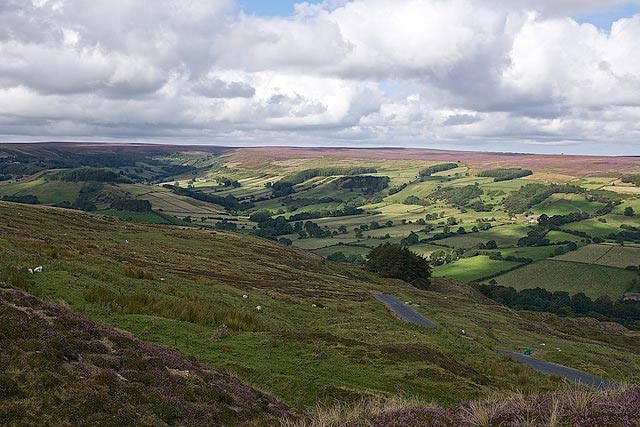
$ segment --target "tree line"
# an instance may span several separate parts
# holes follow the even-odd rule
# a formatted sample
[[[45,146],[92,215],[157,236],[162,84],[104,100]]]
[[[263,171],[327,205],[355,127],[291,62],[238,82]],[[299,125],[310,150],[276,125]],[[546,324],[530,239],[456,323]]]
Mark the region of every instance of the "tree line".
[[[503,305],[520,310],[528,310],[553,313],[565,317],[573,317],[584,316],[591,317],[604,321],[613,321],[637,329],[640,325],[640,305],[636,302],[619,300],[613,302],[609,296],[601,296],[594,300],[583,293],[571,295],[567,292],[561,291],[551,292],[542,288],[535,288],[518,291],[511,287],[506,287],[496,284],[494,279],[490,284],[481,284],[475,286],[483,295]]]
[[[533,174],[532,170],[520,168],[498,168],[494,169],[481,171],[477,174],[480,177],[489,177],[494,178],[494,182],[506,181],[528,176]]]

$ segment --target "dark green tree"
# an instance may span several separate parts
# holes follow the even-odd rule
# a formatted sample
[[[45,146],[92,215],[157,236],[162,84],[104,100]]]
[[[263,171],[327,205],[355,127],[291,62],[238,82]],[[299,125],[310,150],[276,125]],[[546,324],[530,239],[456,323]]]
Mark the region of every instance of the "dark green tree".
[[[375,248],[369,253],[368,258],[365,264],[366,269],[376,273],[383,277],[400,279],[422,289],[428,288],[430,282],[431,270],[428,261],[424,258],[412,252],[407,248],[398,244],[385,243]]]

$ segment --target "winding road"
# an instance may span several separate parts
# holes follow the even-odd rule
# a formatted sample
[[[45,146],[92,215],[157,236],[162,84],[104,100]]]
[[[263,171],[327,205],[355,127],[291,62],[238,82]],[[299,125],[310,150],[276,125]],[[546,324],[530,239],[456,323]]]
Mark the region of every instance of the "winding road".
[[[554,363],[538,360],[525,355],[503,350],[495,350],[499,354],[509,356],[514,360],[522,363],[538,371],[546,374],[559,376],[573,382],[591,387],[598,390],[602,390],[610,388],[616,384],[580,370],[579,370]]]
[[[524,364],[540,372],[550,375],[555,375],[566,379],[572,382],[588,386],[598,390],[602,390],[610,388],[617,384],[606,380],[602,378],[579,370],[554,363],[538,360],[525,355],[504,350],[496,350],[496,353],[510,357],[516,361]],[[388,310],[401,319],[414,324],[428,328],[437,328],[436,324],[415,311],[409,306],[390,295],[384,294],[375,294],[376,298],[385,304]]]
[[[382,294],[376,294],[375,297],[379,300],[383,302],[390,311],[403,320],[421,326],[428,328],[435,328],[438,326],[431,321],[415,311],[407,305],[390,295]]]

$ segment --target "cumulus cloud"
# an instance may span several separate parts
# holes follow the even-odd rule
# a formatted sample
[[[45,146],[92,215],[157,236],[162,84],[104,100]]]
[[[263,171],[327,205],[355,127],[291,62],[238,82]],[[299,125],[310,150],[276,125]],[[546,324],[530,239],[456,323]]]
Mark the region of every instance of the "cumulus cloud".
[[[137,0],[123,0],[87,2],[80,0],[7,0],[0,3],[0,133],[6,139],[80,139],[127,138],[192,142],[405,145],[468,147],[470,142],[490,149],[508,144],[516,151],[538,150],[540,146],[610,146],[640,154],[638,119],[640,115],[640,56],[635,53],[640,37],[640,15],[620,19],[607,30],[576,22],[570,15],[622,4],[614,0],[518,0],[506,3],[495,0],[335,0],[314,4],[300,2],[291,17],[260,17],[244,13],[233,0],[157,0],[152,8]]]

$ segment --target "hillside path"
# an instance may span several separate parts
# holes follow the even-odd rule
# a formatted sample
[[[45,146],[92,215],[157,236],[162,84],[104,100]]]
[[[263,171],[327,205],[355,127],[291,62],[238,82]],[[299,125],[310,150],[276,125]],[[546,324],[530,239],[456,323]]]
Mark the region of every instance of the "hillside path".
[[[540,372],[550,375],[554,375],[562,377],[572,382],[586,385],[597,390],[602,390],[610,388],[616,384],[602,378],[576,369],[567,367],[559,364],[538,360],[525,355],[503,350],[495,350],[498,354],[510,356],[514,360],[522,363]]]
[[[375,297],[384,303],[387,308],[396,315],[403,320],[421,326],[428,328],[435,328],[438,326],[431,321],[415,311],[407,305],[390,295],[382,294],[376,294]]]

